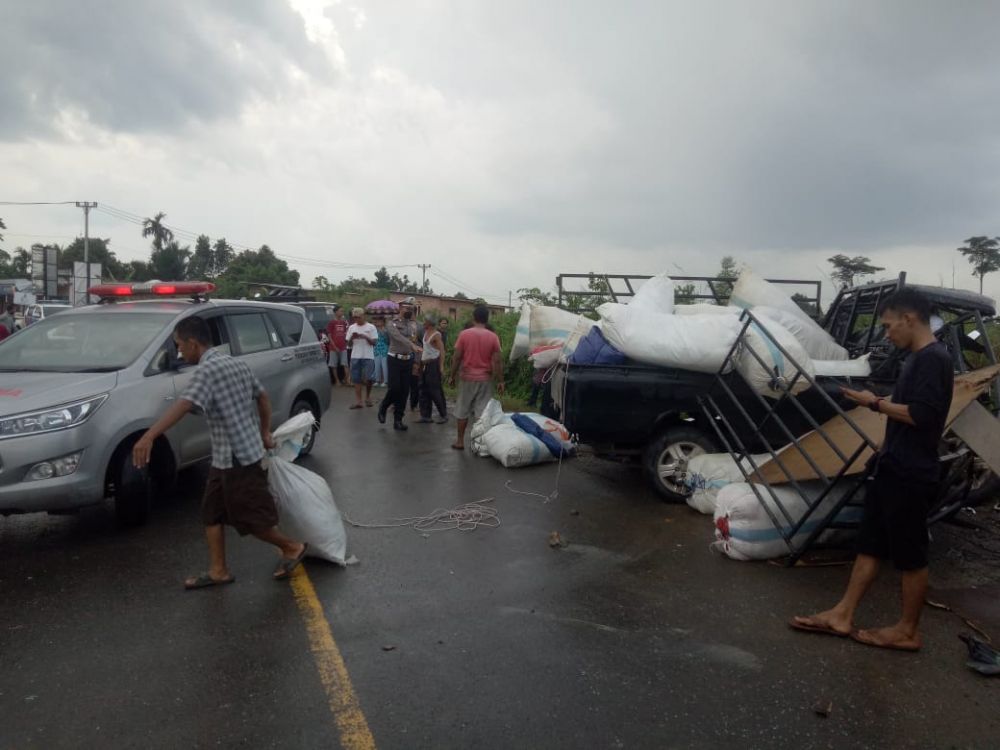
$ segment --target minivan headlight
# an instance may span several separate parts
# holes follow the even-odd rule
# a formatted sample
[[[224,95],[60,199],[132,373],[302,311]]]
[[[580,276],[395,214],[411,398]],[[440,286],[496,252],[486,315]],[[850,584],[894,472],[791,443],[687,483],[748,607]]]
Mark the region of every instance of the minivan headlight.
[[[98,396],[43,410],[19,414],[0,418],[0,439],[36,434],[60,430],[79,425],[86,421],[107,399],[108,394],[103,394]]]

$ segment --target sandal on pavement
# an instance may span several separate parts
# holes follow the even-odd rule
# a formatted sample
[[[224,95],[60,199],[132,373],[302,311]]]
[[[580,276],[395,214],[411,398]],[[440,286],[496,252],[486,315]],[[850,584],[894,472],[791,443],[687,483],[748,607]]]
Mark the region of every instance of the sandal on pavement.
[[[273,576],[275,580],[283,580],[291,577],[292,572],[301,564],[308,550],[308,544],[304,544],[301,553],[295,558],[281,558]]]
[[[876,648],[914,653],[920,651],[920,645],[901,645],[890,643],[877,641],[871,635],[869,631],[855,630],[850,633],[850,638],[857,643]]]
[[[230,576],[224,579],[216,579],[212,577],[207,572],[199,575],[189,582],[185,580],[184,585],[185,590],[192,590],[234,583],[236,580],[234,576]]]
[[[365,406],[368,407],[373,407],[374,405],[375,404],[371,401],[369,400],[365,402]]]
[[[364,407],[360,404],[354,404],[349,407],[350,410],[362,409]]]

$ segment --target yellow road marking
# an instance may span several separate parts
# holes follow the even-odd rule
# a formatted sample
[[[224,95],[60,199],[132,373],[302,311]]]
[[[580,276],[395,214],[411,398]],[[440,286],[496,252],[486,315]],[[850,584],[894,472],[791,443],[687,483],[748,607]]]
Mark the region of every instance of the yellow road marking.
[[[305,622],[310,645],[332,714],[339,731],[341,743],[345,750],[375,750],[374,740],[352,685],[342,656],[336,644],[313,585],[304,568],[300,565],[294,572],[291,585],[299,610]]]

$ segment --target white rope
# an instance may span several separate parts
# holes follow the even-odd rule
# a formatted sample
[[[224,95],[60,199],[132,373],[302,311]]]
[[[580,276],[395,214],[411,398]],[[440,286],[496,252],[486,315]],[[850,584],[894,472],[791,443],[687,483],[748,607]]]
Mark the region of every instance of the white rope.
[[[467,503],[451,509],[436,509],[426,516],[395,518],[382,522],[361,523],[350,519],[346,514],[342,514],[345,521],[352,526],[359,528],[393,528],[410,527],[417,531],[425,533],[450,530],[473,531],[480,527],[497,528],[501,523],[498,510],[485,504],[493,502],[494,498],[484,498],[484,499]]]

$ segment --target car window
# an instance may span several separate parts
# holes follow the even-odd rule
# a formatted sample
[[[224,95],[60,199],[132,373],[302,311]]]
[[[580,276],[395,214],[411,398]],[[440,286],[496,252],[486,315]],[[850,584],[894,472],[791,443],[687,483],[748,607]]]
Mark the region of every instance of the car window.
[[[153,358],[147,371],[147,375],[154,374],[184,367],[185,365],[177,350],[173,337],[171,328],[171,332],[161,348]],[[228,330],[223,323],[223,317],[219,315],[212,315],[205,318],[211,337],[213,348],[227,355],[231,353]]]
[[[291,345],[299,344],[301,340],[303,325],[303,316],[293,312],[281,310],[274,310],[269,312],[271,317],[276,323],[276,326],[279,331],[286,346]]]
[[[239,314],[227,316],[232,329],[235,345],[240,354],[249,354],[267,350],[272,348],[272,328],[270,328],[263,313],[252,313],[248,314]],[[274,339],[278,338],[276,332],[274,332]]]

